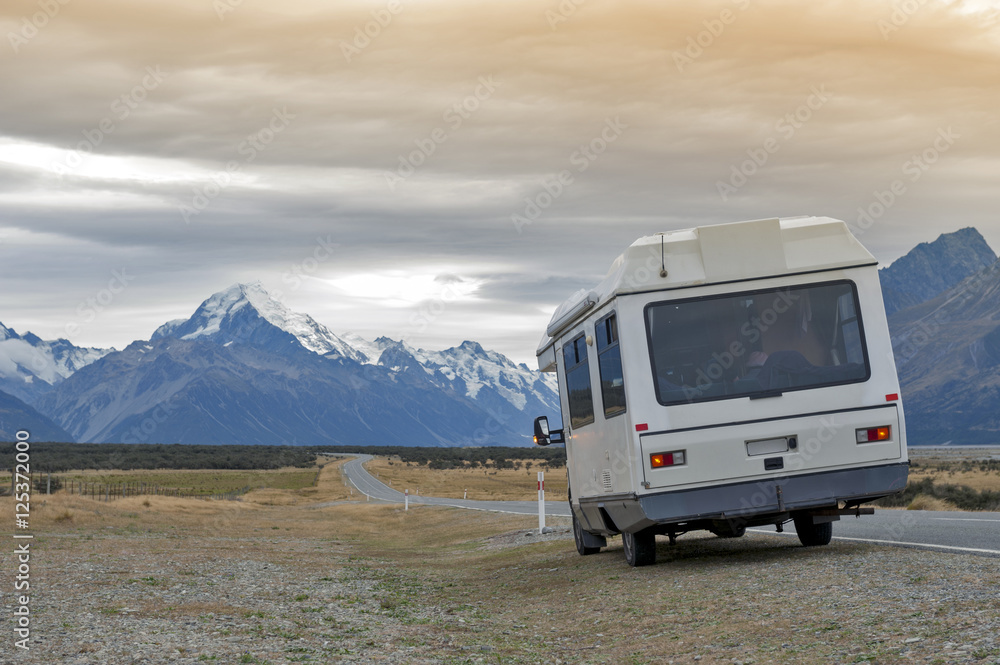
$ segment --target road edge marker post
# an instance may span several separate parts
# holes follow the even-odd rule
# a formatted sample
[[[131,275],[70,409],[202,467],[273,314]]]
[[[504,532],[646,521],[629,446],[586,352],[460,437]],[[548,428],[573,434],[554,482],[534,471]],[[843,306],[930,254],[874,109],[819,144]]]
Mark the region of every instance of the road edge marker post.
[[[407,488],[404,492],[404,510],[408,512],[409,498],[409,491]]]
[[[545,525],[545,515],[544,492],[544,472],[539,471],[537,476],[538,482],[538,501],[539,529],[539,534],[544,533]]]

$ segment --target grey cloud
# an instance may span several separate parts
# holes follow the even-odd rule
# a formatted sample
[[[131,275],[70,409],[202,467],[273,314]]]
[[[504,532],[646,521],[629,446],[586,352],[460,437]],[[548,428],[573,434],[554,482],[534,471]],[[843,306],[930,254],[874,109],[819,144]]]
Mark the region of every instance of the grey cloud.
[[[125,258],[142,268],[135,302],[122,298],[121,317],[96,321],[88,336],[105,324],[127,342],[126,310],[135,314],[145,337],[156,319],[186,315],[208,294],[239,280],[259,278],[273,286],[314,253],[318,237],[339,246],[313,273],[316,305],[299,291],[289,295],[301,309],[333,318],[351,303],[325,303],[317,280],[353,273],[474,263],[490,266],[476,303],[453,307],[424,344],[460,342],[462,317],[486,346],[533,349],[544,312],[518,332],[474,323],[518,316],[518,303],[555,304],[577,287],[597,281],[617,254],[640,235],[701,224],[794,214],[827,214],[850,221],[897,177],[905,160],[931,143],[938,127],[954,126],[963,139],[861,238],[885,262],[944,231],[974,224],[997,247],[995,168],[1000,146],[995,79],[1000,54],[973,19],[927,5],[887,41],[876,26],[889,7],[855,0],[815,3],[753,2],[743,11],[734,3],[614,3],[592,0],[552,31],[541,4],[527,3],[411,3],[350,63],[339,46],[370,18],[371,4],[346,2],[298,15],[248,0],[220,20],[209,2],[137,3],[104,0],[68,7],[15,57],[0,57],[0,136],[74,150],[106,120],[114,126],[95,149],[103,155],[165,159],[190,172],[180,181],[144,182],[46,174],[0,162],[0,232],[10,235],[0,248],[38,267],[32,278],[4,277],[10,301],[0,320],[25,330],[59,319]],[[252,183],[230,185],[188,224],[177,211],[229,161],[246,159],[240,147],[283,107],[295,117],[242,169]],[[673,60],[723,7],[735,8],[736,20],[682,72]],[[568,169],[574,180],[519,234],[511,219],[544,191],[546,176]],[[717,185],[770,138],[781,148],[725,201]],[[599,135],[609,117],[629,126],[582,172],[573,154]],[[819,86],[830,96],[789,138],[777,126]],[[406,326],[401,313],[354,310],[338,329]],[[437,131],[445,137],[410,175],[391,189],[385,178]],[[467,117],[448,112],[475,94],[483,76],[498,83]],[[69,208],[54,204],[55,194],[113,198],[117,203]],[[164,75],[133,108],[123,100],[150,75],[150,67]],[[0,10],[3,27],[17,26],[25,6],[6,3]],[[21,240],[23,232],[35,233],[35,245]]]

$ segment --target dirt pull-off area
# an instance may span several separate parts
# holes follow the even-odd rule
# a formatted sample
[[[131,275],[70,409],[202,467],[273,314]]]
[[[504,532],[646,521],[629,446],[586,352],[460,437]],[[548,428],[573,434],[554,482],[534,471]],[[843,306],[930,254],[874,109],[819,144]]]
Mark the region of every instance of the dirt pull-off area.
[[[314,496],[294,495],[294,502],[214,502],[156,497],[100,503],[78,497],[51,497],[33,516],[31,652],[16,651],[10,631],[0,646],[0,662],[108,664],[171,663],[609,663],[1000,663],[1000,559],[838,541],[822,548],[802,548],[795,539],[757,533],[726,541],[703,533],[684,535],[673,547],[659,540],[658,565],[637,569],[627,567],[617,538],[600,554],[581,558],[575,551],[566,520],[551,519],[552,534],[531,534],[536,518],[421,506],[402,507],[352,502],[321,482]],[[9,547],[0,558],[0,585],[11,590],[14,566]],[[3,596],[7,616],[12,612],[11,593]],[[0,510],[10,515],[14,505],[3,499]]]

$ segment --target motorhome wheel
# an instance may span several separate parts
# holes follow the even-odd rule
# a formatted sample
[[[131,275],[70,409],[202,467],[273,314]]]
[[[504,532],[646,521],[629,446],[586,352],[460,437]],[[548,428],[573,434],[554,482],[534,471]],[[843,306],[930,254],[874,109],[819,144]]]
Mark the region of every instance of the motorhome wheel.
[[[818,524],[814,524],[810,516],[794,517],[794,527],[801,543],[805,546],[821,546],[829,544],[832,538],[832,533],[833,523],[829,522]]]
[[[641,532],[635,533],[627,532],[623,532],[622,535],[624,550],[626,560],[630,566],[635,567],[650,565],[655,562],[656,555],[655,534],[647,532]]]

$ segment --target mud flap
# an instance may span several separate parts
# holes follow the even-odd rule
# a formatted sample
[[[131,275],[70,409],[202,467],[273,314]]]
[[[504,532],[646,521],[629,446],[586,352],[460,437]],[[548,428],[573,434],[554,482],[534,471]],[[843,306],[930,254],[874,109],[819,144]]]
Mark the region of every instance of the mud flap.
[[[604,536],[596,535],[581,529],[581,534],[584,547],[597,547],[602,548],[607,546],[607,541]]]

